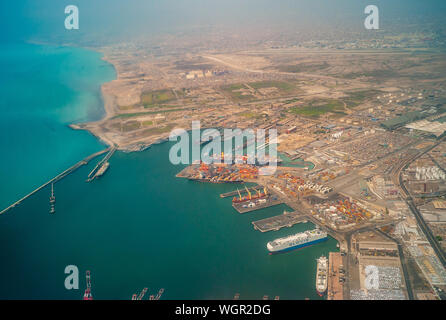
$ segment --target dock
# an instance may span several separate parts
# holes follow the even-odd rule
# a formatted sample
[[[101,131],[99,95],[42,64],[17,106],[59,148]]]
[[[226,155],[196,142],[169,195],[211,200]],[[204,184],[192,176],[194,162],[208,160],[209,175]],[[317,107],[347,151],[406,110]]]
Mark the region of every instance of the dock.
[[[281,204],[285,203],[276,196],[271,196],[271,195],[266,198],[251,201],[247,201],[240,203],[233,203],[232,205],[235,210],[242,214],[245,213],[253,211],[270,207]]]
[[[195,164],[191,164],[193,165],[190,165],[181,170],[177,175],[176,173],[176,177],[181,178],[188,178],[194,172],[194,168],[198,166]]]
[[[342,263],[342,257],[340,252],[329,252],[329,261],[328,268],[329,266],[328,279],[327,296],[327,300],[343,300],[343,283],[341,279],[344,277],[344,273]]]
[[[220,194],[220,197],[223,198],[234,196],[238,195],[240,191],[241,194],[246,193],[246,190],[243,188],[239,189],[241,190],[237,190],[225,193]],[[265,187],[258,185],[260,186],[256,186],[249,188],[247,189],[251,191],[263,190],[264,188]]]
[[[255,230],[259,230],[261,232],[276,231],[284,227],[290,227],[296,224],[301,223],[307,223],[307,217],[296,211],[290,212],[284,211],[283,214],[278,215],[264,219],[252,222]]]
[[[95,153],[85,158],[77,163],[71,167],[67,169],[58,175],[34,190],[20,199],[1,211],[0,210],[0,215],[3,214],[13,208],[20,204],[20,203],[33,195],[50,184],[55,183],[73,172],[82,166],[88,164],[88,162],[97,157],[105,153],[110,151],[110,147],[101,151]]]
[[[111,147],[108,152],[106,156],[100,161],[98,163],[89,174],[87,179],[87,183],[93,180],[103,174],[107,169],[109,165],[108,161],[117,149],[115,147]]]

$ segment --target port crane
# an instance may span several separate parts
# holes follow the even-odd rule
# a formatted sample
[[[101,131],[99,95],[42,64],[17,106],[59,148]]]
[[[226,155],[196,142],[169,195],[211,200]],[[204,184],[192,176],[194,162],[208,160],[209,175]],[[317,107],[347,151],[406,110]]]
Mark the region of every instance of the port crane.
[[[91,277],[90,272],[88,269],[86,272],[86,281],[87,287],[84,293],[83,300],[93,300],[93,298],[91,292]]]
[[[239,197],[240,202],[242,199],[241,193],[240,192],[238,188],[237,189],[237,190]]]
[[[164,288],[161,288],[158,292],[154,299],[154,300],[158,300],[162,297],[161,296],[164,292]]]
[[[148,288],[144,288],[139,294],[140,295],[134,294],[132,296],[132,300],[142,300],[147,292],[148,290]],[[156,295],[156,296],[153,294],[149,296],[149,300],[159,300],[164,292],[164,288],[161,288]]]
[[[245,188],[249,196],[249,200],[253,199],[252,198],[251,194],[248,188],[245,186]]]
[[[149,288],[144,288],[140,293],[137,298],[137,300],[142,300],[148,289]]]

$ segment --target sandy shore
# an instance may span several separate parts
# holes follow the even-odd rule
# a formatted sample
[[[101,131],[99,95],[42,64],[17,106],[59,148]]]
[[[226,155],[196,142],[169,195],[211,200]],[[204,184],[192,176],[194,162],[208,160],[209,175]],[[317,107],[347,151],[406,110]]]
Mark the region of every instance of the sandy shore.
[[[97,121],[89,122],[82,124],[74,124],[70,125],[71,128],[77,130],[86,130],[96,137],[104,143],[109,146],[113,146],[120,147],[119,141],[108,134],[104,128],[103,124],[117,114],[118,107],[115,96],[108,87],[109,87],[112,82],[117,80],[115,79],[111,81],[103,83],[101,86],[101,92],[104,110],[105,114],[103,118]],[[104,55],[101,59],[113,66],[116,74],[116,78],[119,78],[117,68],[112,61],[108,60]]]
[[[101,120],[105,120],[108,119],[112,117],[116,114],[117,105],[115,96],[108,92],[107,93],[107,89],[103,86],[106,86],[107,82],[101,86],[101,90],[104,106],[105,113],[105,117]]]
[[[139,91],[132,91],[127,95],[126,86],[120,83],[119,67],[114,61],[110,60],[104,55],[101,59],[111,64],[114,68],[116,73],[116,79],[101,85],[101,92],[105,114],[103,118],[97,121],[81,124],[74,124],[69,127],[78,130],[86,130],[103,142],[109,146],[114,146],[119,150],[127,152],[142,151],[154,144],[169,137],[170,132],[155,135],[141,136],[135,136],[131,134],[126,134],[117,130],[110,130],[110,123],[114,121],[113,117],[120,114],[119,104],[123,105],[134,103],[135,97],[134,93]],[[133,95],[128,101],[128,96],[132,96]],[[139,92],[137,96],[139,100]]]

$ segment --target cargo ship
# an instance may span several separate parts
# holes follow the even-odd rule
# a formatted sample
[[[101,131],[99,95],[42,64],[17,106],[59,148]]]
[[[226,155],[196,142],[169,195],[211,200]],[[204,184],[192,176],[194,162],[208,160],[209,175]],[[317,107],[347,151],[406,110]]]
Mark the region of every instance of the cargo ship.
[[[304,247],[327,240],[327,233],[319,229],[313,229],[315,230],[310,230],[285,237],[276,239],[267,243],[267,248],[271,254],[289,251],[300,248]]]
[[[323,296],[327,289],[327,279],[328,265],[328,261],[326,257],[325,256],[321,256],[317,261],[317,265],[316,284],[316,290],[319,296]]]
[[[96,174],[95,173],[95,177],[99,177],[103,175],[109,167],[109,162],[105,162],[98,170]]]
[[[237,189],[239,196],[240,197],[234,197],[232,201],[234,203],[240,203],[254,200],[259,199],[266,198],[268,195],[266,188],[265,187],[262,193],[260,190],[257,190],[257,193],[253,195],[251,193],[248,188],[245,187],[246,191],[248,195],[243,197],[242,197],[239,190]]]

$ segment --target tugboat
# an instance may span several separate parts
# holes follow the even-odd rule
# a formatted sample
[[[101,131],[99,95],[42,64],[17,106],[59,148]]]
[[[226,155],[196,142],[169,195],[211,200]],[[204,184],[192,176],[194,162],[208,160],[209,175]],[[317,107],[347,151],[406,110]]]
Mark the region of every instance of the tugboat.
[[[317,265],[316,286],[316,290],[319,296],[323,296],[327,289],[327,280],[328,262],[327,258],[325,256],[321,256],[317,261]]]

